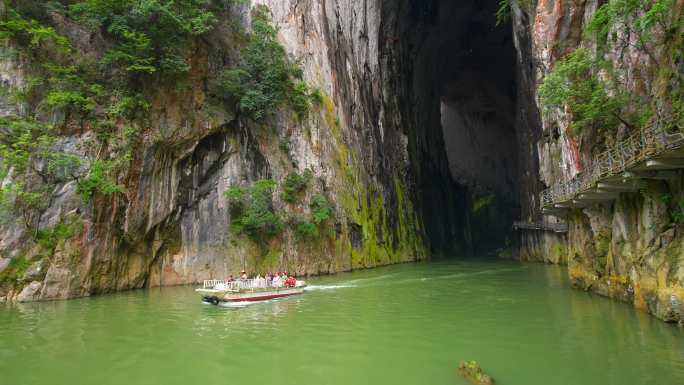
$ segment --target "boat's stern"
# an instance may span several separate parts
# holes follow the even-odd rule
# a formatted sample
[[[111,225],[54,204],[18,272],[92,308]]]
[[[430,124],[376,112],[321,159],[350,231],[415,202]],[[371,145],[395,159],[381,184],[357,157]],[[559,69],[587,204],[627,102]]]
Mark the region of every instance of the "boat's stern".
[[[199,295],[202,299],[202,301],[206,303],[217,304],[222,301],[225,295],[225,291],[213,289],[203,288],[199,288],[195,290]]]

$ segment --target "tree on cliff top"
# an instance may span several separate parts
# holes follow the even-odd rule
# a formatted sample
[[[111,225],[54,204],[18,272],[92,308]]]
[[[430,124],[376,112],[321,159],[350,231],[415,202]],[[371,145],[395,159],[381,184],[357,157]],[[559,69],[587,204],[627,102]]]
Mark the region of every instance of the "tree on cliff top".
[[[126,72],[144,74],[159,72],[163,75],[170,76],[185,73],[190,69],[184,58],[183,50],[189,38],[202,35],[213,29],[217,21],[211,9],[212,0],[87,0],[68,5],[68,15],[81,24],[92,29],[101,29],[116,40],[117,44],[107,52],[103,60],[104,65],[117,65]]]

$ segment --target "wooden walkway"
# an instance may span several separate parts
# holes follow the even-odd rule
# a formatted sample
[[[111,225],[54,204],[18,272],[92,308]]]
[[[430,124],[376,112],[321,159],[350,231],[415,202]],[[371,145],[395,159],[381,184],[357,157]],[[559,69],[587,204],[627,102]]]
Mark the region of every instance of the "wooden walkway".
[[[568,227],[567,223],[558,223],[536,222],[527,222],[515,221],[513,224],[513,228],[517,230],[529,230],[552,231],[558,233],[565,233],[568,231]]]
[[[614,147],[598,156],[586,170],[570,180],[558,183],[543,191],[540,197],[542,213],[556,216],[560,210],[577,207],[585,207],[590,204],[602,201],[614,200],[620,192],[628,192],[637,191],[643,187],[643,179],[663,179],[673,176],[673,170],[684,168],[684,134],[680,132],[670,133],[657,126],[651,126],[617,143]]]

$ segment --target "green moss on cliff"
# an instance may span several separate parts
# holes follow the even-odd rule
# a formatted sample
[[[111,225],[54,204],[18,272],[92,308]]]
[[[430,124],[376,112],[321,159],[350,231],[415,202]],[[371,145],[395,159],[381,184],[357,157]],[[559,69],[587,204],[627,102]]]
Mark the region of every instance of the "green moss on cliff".
[[[335,142],[338,157],[334,160],[337,167],[336,173],[345,181],[340,184],[338,194],[342,208],[351,227],[360,229],[360,243],[355,245],[352,241],[353,234],[347,234],[346,246],[338,243],[337,249],[349,249],[351,268],[363,268],[421,258],[426,255],[419,221],[405,190],[402,180],[398,175],[393,178],[393,191],[385,193],[371,180],[367,184],[363,182],[364,177],[360,173],[358,155],[347,146],[336,114],[334,102],[326,95],[322,94],[320,98],[323,116]],[[396,207],[387,207],[385,196],[389,193],[396,197]],[[390,213],[394,213],[396,217],[392,227],[390,223]]]
[[[36,232],[36,242],[48,256],[52,256],[59,244],[73,237],[82,231],[82,223],[79,218],[73,216],[61,221],[51,228],[43,229]]]
[[[5,284],[10,285],[16,285],[21,278],[24,274],[31,264],[24,256],[20,256],[12,259],[7,267],[0,274],[0,286]]]
[[[563,244],[559,242],[555,242],[552,246],[550,250],[550,256],[552,261],[557,261],[561,263],[567,260],[567,255],[568,251],[567,247]]]

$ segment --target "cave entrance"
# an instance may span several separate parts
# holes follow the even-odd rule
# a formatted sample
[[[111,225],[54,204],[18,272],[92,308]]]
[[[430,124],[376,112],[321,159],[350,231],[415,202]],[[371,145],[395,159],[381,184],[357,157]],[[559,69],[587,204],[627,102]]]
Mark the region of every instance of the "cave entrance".
[[[496,27],[497,0],[441,1],[411,0],[408,15],[406,49],[411,59],[412,89],[415,96],[414,163],[416,170],[422,211],[433,254],[446,256],[483,255],[510,245],[512,239],[511,226],[513,219],[519,216],[517,145],[515,128],[516,112],[516,53],[510,24]]]

